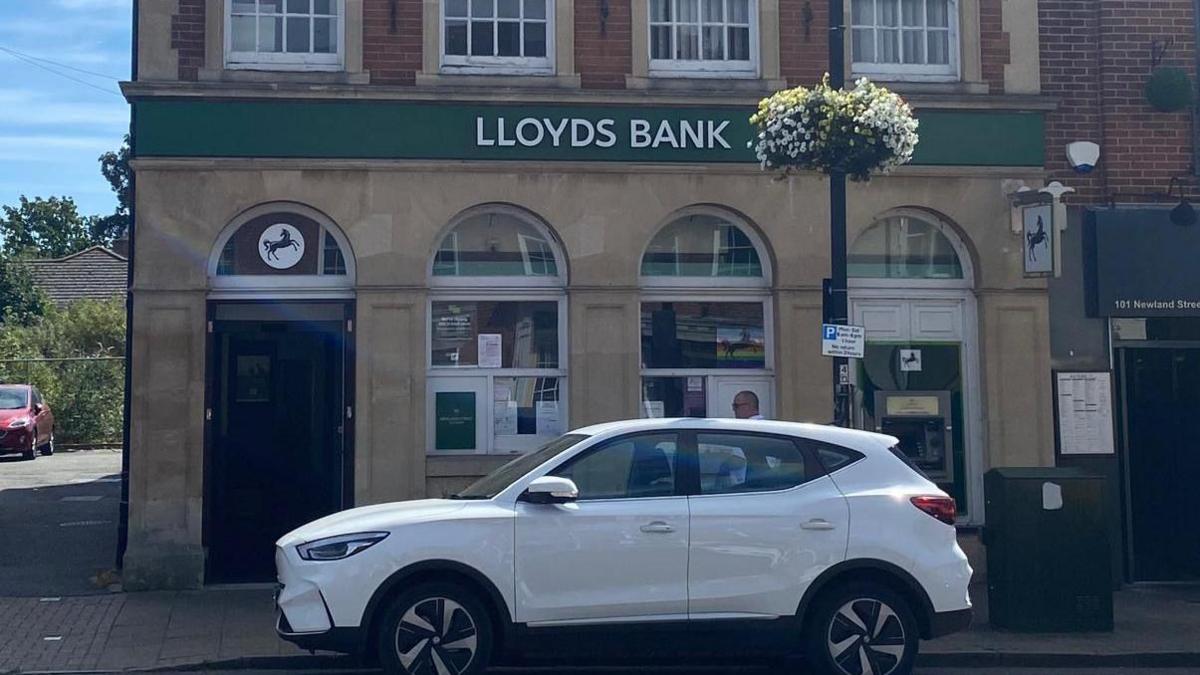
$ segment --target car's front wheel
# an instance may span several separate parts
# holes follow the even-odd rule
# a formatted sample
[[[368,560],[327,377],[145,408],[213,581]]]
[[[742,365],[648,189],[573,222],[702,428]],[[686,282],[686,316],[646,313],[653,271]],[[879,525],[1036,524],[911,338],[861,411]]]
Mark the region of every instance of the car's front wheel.
[[[846,585],[823,596],[813,609],[811,620],[807,622],[806,655],[818,672],[830,675],[908,675],[912,671],[919,645],[919,636],[911,608],[905,599],[882,585],[863,583]]]
[[[474,675],[486,669],[491,654],[493,629],[490,617],[481,602],[470,592],[455,584],[438,582],[418,585],[404,592],[393,602],[383,620],[378,642],[381,663],[386,672],[407,675]]]
[[[37,455],[36,441],[37,433],[36,428],[30,431],[32,434],[30,438],[28,447],[22,454],[23,460],[30,461],[36,459]]]
[[[46,444],[41,447],[40,452],[43,456],[49,456],[54,454],[55,446],[54,432],[52,430]]]

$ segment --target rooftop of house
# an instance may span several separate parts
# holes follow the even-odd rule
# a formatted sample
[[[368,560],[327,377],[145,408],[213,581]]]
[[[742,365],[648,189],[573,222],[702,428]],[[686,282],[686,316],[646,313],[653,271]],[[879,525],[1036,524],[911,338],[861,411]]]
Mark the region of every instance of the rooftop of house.
[[[125,294],[128,259],[107,247],[97,245],[65,257],[53,259],[30,260],[26,262],[38,286],[52,302],[61,306],[77,300],[86,299],[106,300]]]

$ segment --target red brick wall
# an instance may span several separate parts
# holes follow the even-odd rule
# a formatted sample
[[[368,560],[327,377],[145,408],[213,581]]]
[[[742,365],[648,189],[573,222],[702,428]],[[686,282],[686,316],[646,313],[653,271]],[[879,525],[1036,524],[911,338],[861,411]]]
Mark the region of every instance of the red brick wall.
[[[205,0],[178,0],[178,11],[172,16],[171,27],[171,47],[178,51],[178,76],[180,80],[194,81],[198,79],[198,70],[203,66],[205,55]]]
[[[781,75],[793,86],[809,86],[819,81],[828,68],[828,4],[823,0],[779,0],[780,32],[780,61]]]
[[[1144,101],[1143,88],[1152,68],[1154,42],[1174,39],[1161,64],[1185,68],[1195,78],[1194,52],[1195,46],[1192,0],[1043,0],[1039,3],[1043,92],[1060,100],[1059,108],[1047,116],[1047,168],[1055,177],[1080,191],[1071,199],[1076,203],[1103,202],[1110,197],[1121,202],[1153,202],[1153,197],[1131,194],[1165,192],[1172,176],[1190,172],[1192,160],[1191,118],[1188,112],[1167,114],[1155,111]],[[1080,176],[1071,171],[1065,156],[1066,143],[1088,139],[1102,145],[1101,165],[1089,177]]]
[[[1010,63],[1009,34],[1003,31],[1001,0],[980,0],[980,42],[982,79],[989,84],[991,94],[1004,93],[1004,70],[1006,65]]]
[[[415,75],[422,67],[423,27],[422,0],[363,0],[363,66],[369,72],[372,84],[411,85],[415,83]]]
[[[582,87],[596,89],[625,89],[625,76],[632,71],[631,57],[632,15],[631,0],[608,0],[608,17],[604,20],[601,9],[601,0],[575,3],[575,51],[576,69],[580,76]]]

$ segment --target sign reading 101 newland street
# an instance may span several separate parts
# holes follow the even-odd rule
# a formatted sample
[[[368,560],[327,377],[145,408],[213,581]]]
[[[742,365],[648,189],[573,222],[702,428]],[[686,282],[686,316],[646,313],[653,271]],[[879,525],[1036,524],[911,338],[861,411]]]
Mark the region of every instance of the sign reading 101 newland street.
[[[1196,256],[1200,249],[1200,228],[1178,226],[1170,222],[1168,209],[1105,209],[1089,213],[1085,231],[1086,256],[1089,260],[1087,275],[1089,314],[1093,316],[1129,317],[1183,316],[1200,316],[1200,275],[1196,271]]]

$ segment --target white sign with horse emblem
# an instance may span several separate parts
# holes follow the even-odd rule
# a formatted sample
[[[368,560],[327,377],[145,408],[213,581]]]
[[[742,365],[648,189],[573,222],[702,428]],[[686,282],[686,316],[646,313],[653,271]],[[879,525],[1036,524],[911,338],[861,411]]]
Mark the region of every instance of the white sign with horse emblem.
[[[900,367],[901,372],[922,372],[922,366],[921,351],[918,349],[899,349]]]
[[[265,229],[260,237],[259,244],[259,253],[262,260],[269,266],[275,269],[284,270],[289,269],[297,264],[303,256],[305,248],[304,238],[297,228],[284,223],[280,223],[269,226]]]
[[[1055,230],[1053,226],[1053,206],[1046,204],[1024,208],[1023,213],[1023,238],[1024,270],[1027,275],[1041,275],[1052,274],[1054,270],[1054,261],[1053,242]]]

